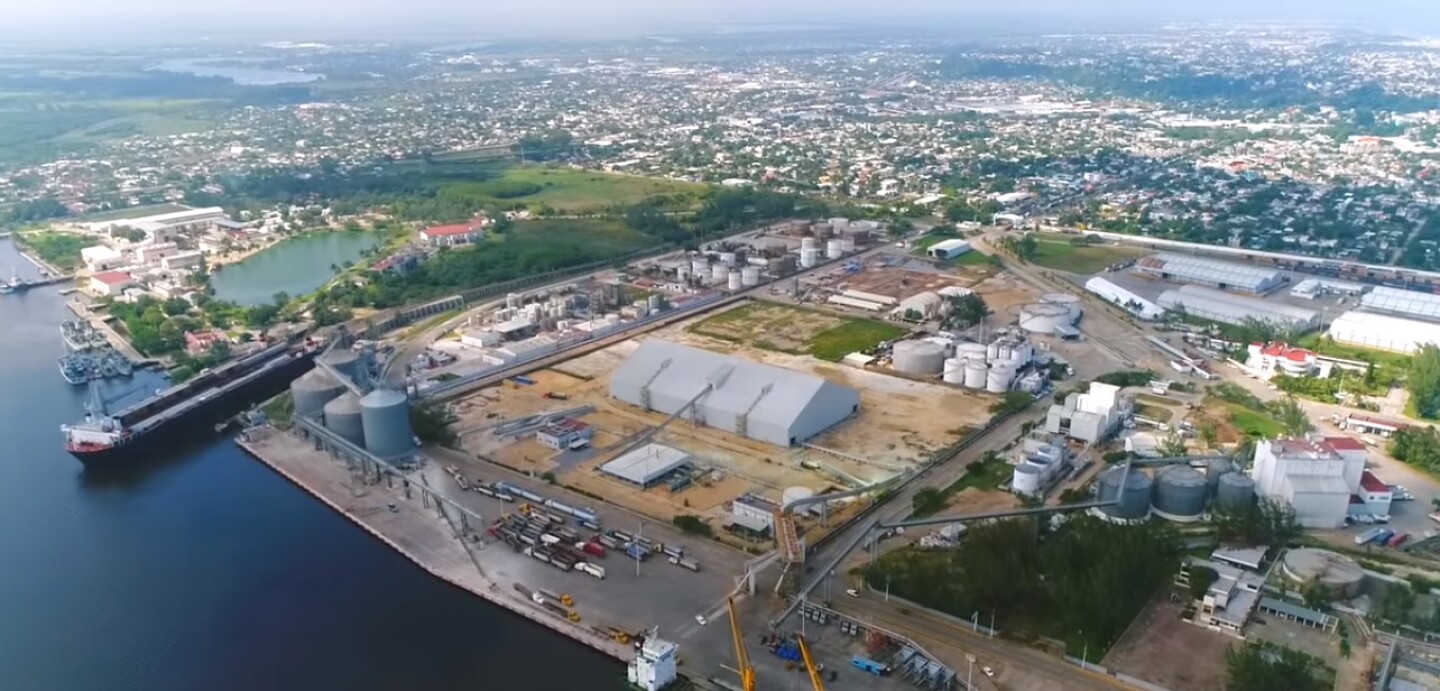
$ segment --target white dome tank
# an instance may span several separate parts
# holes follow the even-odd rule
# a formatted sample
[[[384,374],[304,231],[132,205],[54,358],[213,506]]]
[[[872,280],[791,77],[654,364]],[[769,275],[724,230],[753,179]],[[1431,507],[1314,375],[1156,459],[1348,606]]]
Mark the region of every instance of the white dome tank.
[[[410,422],[410,408],[406,395],[398,391],[386,389],[376,389],[360,400],[359,405],[363,423],[363,433],[366,449],[372,453],[383,458],[398,456],[414,450],[414,438]]]
[[[983,363],[987,356],[988,349],[984,344],[976,343],[961,343],[956,346],[956,350],[955,358],[963,360],[979,360]]]
[[[782,491],[782,507],[788,507],[792,502],[811,498],[815,495],[814,491],[807,487],[799,486],[791,486]],[[801,511],[808,511],[810,507],[806,507]]]
[[[1000,363],[992,366],[989,371],[986,382],[986,390],[991,393],[1004,393],[1008,391],[1014,379],[1016,371],[1013,366],[1007,363]]]
[[[924,340],[913,340],[896,343],[893,348],[892,358],[895,369],[903,373],[922,375],[932,375],[941,373],[946,355],[946,347],[940,344]]]
[[[1023,494],[1034,494],[1039,491],[1040,479],[1039,468],[1026,463],[1015,466],[1012,479],[1012,491]]]
[[[945,360],[942,374],[943,382],[956,385],[963,385],[965,376],[965,362],[955,358]]]
[[[972,389],[981,389],[985,388],[988,375],[988,370],[985,363],[982,359],[971,359],[966,362],[964,377],[964,387]]]
[[[1032,303],[1021,308],[1019,318],[1019,324],[1021,328],[1030,333],[1053,334],[1059,326],[1068,326],[1073,323],[1068,306],[1048,303]]]
[[[727,288],[732,291],[737,291],[741,289],[743,284],[743,276],[741,271],[737,270],[732,270],[728,273],[727,280]]]
[[[838,259],[843,256],[843,252],[841,240],[837,239],[831,239],[827,241],[826,248],[826,257],[832,259]]]
[[[753,287],[759,285],[760,281],[760,268],[755,266],[747,266],[742,269],[742,285],[749,287]]]
[[[1081,300],[1078,296],[1067,293],[1050,293],[1042,296],[1041,301],[1043,303],[1062,306],[1066,308],[1069,315],[1070,323],[1073,324],[1079,320],[1083,312]]]

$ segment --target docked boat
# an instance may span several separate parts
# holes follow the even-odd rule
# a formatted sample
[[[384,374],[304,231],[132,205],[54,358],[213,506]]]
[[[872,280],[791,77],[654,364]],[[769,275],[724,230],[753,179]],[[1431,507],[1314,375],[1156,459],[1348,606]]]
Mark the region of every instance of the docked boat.
[[[83,385],[89,381],[89,374],[88,369],[80,358],[72,355],[58,357],[59,369],[65,381],[73,386]]]

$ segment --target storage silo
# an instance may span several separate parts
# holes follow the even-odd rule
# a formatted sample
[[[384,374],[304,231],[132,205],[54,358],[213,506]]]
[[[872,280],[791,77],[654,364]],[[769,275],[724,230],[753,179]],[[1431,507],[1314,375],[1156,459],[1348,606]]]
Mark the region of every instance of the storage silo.
[[[357,383],[360,381],[360,360],[357,354],[348,350],[333,350],[324,356],[325,363]]]
[[[830,259],[838,259],[843,256],[843,252],[841,240],[837,239],[829,239],[826,244],[826,256]]]
[[[1256,496],[1254,479],[1245,474],[1234,470],[1220,477],[1217,488],[1216,498],[1218,509],[1234,511],[1247,508],[1255,502]]]
[[[694,275],[697,280],[704,280],[709,275],[710,269],[709,260],[703,256],[699,256],[692,259],[691,268]]]
[[[1008,362],[1002,362],[990,366],[986,381],[986,392],[1000,394],[1007,392],[1016,375],[1016,368]]]
[[[712,266],[710,279],[711,283],[720,284],[725,283],[729,274],[729,268],[723,264],[717,263]]]
[[[1127,520],[1143,519],[1148,516],[1151,506],[1152,481],[1148,476],[1138,470],[1130,469],[1128,473],[1124,465],[1109,469],[1101,475],[1099,497],[1100,501],[1110,501],[1118,499],[1119,503],[1102,508],[1104,513],[1115,518]]]
[[[1021,494],[1035,494],[1039,492],[1040,482],[1040,469],[1034,465],[1027,463],[1022,463],[1014,467],[1011,486],[1013,492]]]
[[[385,458],[402,455],[414,450],[414,438],[410,422],[410,409],[406,395],[398,391],[387,389],[376,389],[358,402],[363,422],[365,448],[375,455]]]
[[[1221,477],[1225,474],[1230,472],[1234,469],[1229,460],[1222,458],[1218,458],[1208,462],[1205,472],[1208,488],[1212,496],[1214,496]]]
[[[760,268],[756,266],[747,266],[742,269],[742,285],[748,287],[753,287],[759,285],[760,281]]]
[[[688,284],[692,274],[691,264],[681,264],[676,270],[677,283]]]
[[[942,376],[944,382],[957,385],[963,385],[965,377],[965,362],[957,358],[951,358],[945,360],[943,365]]]
[[[947,350],[944,345],[926,340],[912,340],[896,343],[893,348],[892,357],[894,368],[898,371],[910,374],[927,375],[941,374]]]
[[[1018,368],[1026,366],[1034,360],[1034,346],[1029,340],[1020,340],[1012,348],[1012,356],[1010,362]]]
[[[817,239],[814,237],[806,237],[801,239],[801,250],[813,250],[817,249],[818,245]]]
[[[1060,293],[1049,293],[1042,296],[1040,301],[1043,303],[1062,306],[1066,308],[1070,316],[1070,323],[1073,324],[1079,320],[1083,312],[1081,299],[1077,296],[1069,293]]]
[[[827,239],[835,233],[835,225],[831,222],[819,222],[812,225],[811,229],[814,236],[821,239]]]
[[[1041,302],[1037,303],[1027,304],[1020,309],[1019,320],[1019,326],[1029,333],[1054,334],[1058,326],[1070,326],[1073,322],[1070,317],[1070,312],[1067,306]]]
[[[964,387],[972,389],[983,389],[986,385],[988,374],[988,369],[983,359],[975,358],[966,361],[964,372]]]
[[[1197,470],[1186,465],[1173,465],[1165,468],[1159,472],[1155,488],[1153,509],[1155,514],[1170,520],[1184,522],[1192,522],[1199,519],[1205,508],[1208,487],[1205,477]]]
[[[337,435],[359,447],[364,447],[365,443],[360,404],[360,398],[352,392],[347,391],[323,406],[324,423],[326,428]]]
[[[811,249],[802,249],[800,255],[800,266],[804,268],[812,268],[819,264],[819,249],[809,248]]]
[[[856,238],[852,235],[847,235],[840,240],[841,244],[841,249],[843,253],[847,254],[855,252],[857,248],[856,243]]]
[[[294,415],[306,417],[315,417],[323,414],[324,406],[348,390],[345,386],[328,373],[319,369],[313,369],[291,383],[290,390],[294,405]]]
[[[733,266],[737,260],[737,256],[735,252],[721,252],[718,256],[720,262],[728,266]]]
[[[988,348],[983,344],[966,342],[957,344],[955,358],[966,361],[973,360],[978,360],[983,363],[986,360]]]

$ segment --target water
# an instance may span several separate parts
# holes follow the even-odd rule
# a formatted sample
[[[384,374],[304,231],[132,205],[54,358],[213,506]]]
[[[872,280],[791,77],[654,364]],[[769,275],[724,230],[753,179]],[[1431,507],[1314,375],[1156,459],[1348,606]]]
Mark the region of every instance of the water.
[[[291,296],[307,294],[322,286],[334,275],[330,267],[359,259],[364,251],[380,242],[380,234],[363,232],[336,231],[314,233],[290,239],[234,264],[225,266],[212,275],[212,284],[217,298],[248,306],[271,302],[277,292],[285,292]]]
[[[53,287],[0,299],[0,529],[0,688],[9,691],[177,691],[487,689],[518,691],[565,689],[619,689],[623,668],[605,657],[436,580],[221,438],[202,441],[104,474],[85,470],[62,449],[58,426],[83,414],[84,389],[63,383],[54,362],[62,352],[56,324],[68,315]],[[30,268],[6,240],[0,240],[0,265]],[[139,383],[110,384],[113,393]]]
[[[215,61],[211,60],[166,60],[152,69],[164,71],[186,73],[203,77],[217,76],[227,78],[239,85],[254,86],[264,86],[306,83],[324,79],[325,74],[298,72],[284,70],[247,67],[235,64],[244,60]]]

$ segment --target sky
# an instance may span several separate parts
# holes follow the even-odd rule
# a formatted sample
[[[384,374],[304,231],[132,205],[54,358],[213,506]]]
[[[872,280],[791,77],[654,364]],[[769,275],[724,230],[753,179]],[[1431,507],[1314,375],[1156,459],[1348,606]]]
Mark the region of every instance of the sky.
[[[0,34],[9,37],[64,35],[124,39],[220,35],[269,31],[318,37],[361,33],[380,38],[387,32],[470,33],[479,36],[621,36],[722,24],[788,23],[821,24],[911,24],[932,26],[971,21],[1055,24],[1127,21],[1134,22],[1211,19],[1307,20],[1361,22],[1375,29],[1440,32],[1440,0],[1003,0],[623,0],[0,0]]]

